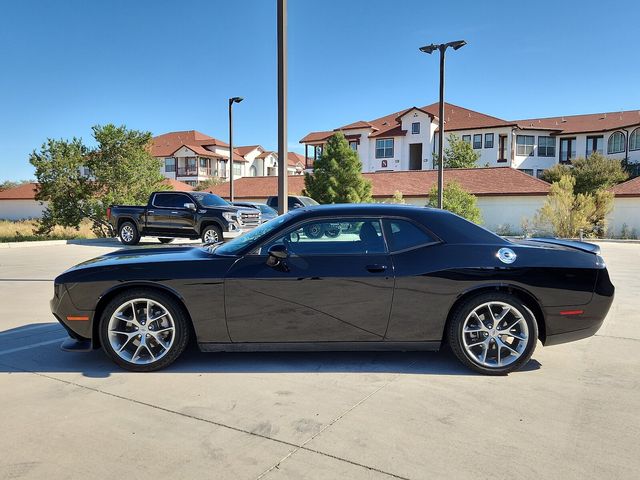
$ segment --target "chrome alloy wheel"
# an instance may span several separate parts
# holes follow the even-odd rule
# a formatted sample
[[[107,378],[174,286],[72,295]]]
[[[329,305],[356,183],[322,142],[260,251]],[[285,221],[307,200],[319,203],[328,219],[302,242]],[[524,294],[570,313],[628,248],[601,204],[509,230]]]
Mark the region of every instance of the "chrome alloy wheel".
[[[175,323],[167,308],[156,301],[145,298],[139,298],[126,302],[118,307],[110,318],[108,325],[108,336],[111,348],[121,358],[127,362],[138,365],[147,364],[158,361],[167,354],[173,344],[175,337]]]
[[[522,355],[526,348],[529,340],[529,329],[522,313],[515,307],[506,303],[497,301],[482,304],[476,307],[466,318],[462,327],[462,336],[464,349],[472,361],[484,367],[491,368],[500,368],[505,367],[513,363]]]
[[[214,243],[219,242],[218,234],[215,229],[209,229],[204,233],[204,237],[203,239],[204,243]]]
[[[127,242],[131,242],[134,238],[135,234],[132,226],[130,225],[126,225],[121,229],[120,234],[120,236],[123,241]]]

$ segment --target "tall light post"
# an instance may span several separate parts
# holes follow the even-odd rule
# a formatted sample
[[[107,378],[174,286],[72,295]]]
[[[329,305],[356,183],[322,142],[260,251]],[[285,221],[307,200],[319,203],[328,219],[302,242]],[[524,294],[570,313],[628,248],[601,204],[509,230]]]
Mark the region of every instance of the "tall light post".
[[[443,162],[444,124],[444,96],[445,74],[445,51],[450,47],[457,50],[466,45],[466,41],[461,40],[442,44],[432,44],[418,48],[423,53],[431,54],[438,49],[440,53],[440,74],[439,97],[439,132],[438,155],[439,162],[438,169],[438,208],[443,209],[443,190],[444,186],[443,175]]]
[[[288,148],[287,141],[287,0],[277,0],[277,57],[278,61],[277,70],[278,83],[277,87],[278,107],[278,213],[281,215],[287,212],[288,208],[288,180],[287,173],[288,157],[287,152]]]
[[[230,200],[232,203],[234,200],[234,188],[233,181],[234,177],[233,160],[233,136],[232,107],[234,103],[239,103],[243,101],[243,97],[233,97],[229,99],[228,109],[229,119],[229,168]]]

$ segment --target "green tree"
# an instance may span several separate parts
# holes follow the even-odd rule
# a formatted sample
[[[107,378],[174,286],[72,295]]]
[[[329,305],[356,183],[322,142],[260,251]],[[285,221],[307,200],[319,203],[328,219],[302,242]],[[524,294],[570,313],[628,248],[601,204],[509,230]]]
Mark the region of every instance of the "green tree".
[[[581,231],[587,234],[604,232],[606,225],[597,223],[599,218],[606,218],[606,214],[610,211],[612,196],[610,192],[603,190],[599,190],[595,194],[575,193],[576,179],[570,175],[564,175],[557,181],[552,184],[550,192],[544,204],[534,217],[533,222],[534,229],[543,233],[550,233],[556,236],[568,238],[574,238],[579,236]]]
[[[102,237],[113,233],[106,219],[106,207],[111,204],[145,204],[151,192],[170,188],[161,182],[165,179],[160,172],[160,161],[152,156],[149,151],[150,133],[130,130],[123,126],[118,127],[111,125],[93,127],[93,135],[98,147],[91,149],[85,146],[80,139],[75,138],[70,141],[49,139],[38,151],[33,151],[29,160],[36,170],[36,176],[40,186],[37,196],[38,200],[46,201],[48,205],[39,224],[38,234],[47,234],[57,225],[78,228],[82,219],[89,218],[93,223],[93,231]],[[89,169],[90,176],[84,175],[84,167]]]
[[[213,177],[208,179],[197,184],[195,188],[196,191],[207,191],[214,187],[223,183],[224,183],[224,181],[218,177]]]
[[[343,133],[337,131],[327,142],[319,159],[315,160],[313,174],[305,173],[304,181],[305,185],[304,195],[309,196],[322,204],[341,203],[366,203],[372,201],[371,192],[371,183],[362,176],[362,164],[357,153],[351,149]]]
[[[448,144],[444,149],[444,168],[473,168],[477,167],[477,162],[480,158],[480,154],[474,150],[470,143],[463,141],[453,133],[448,136]],[[434,166],[439,165],[438,157],[434,154]]]
[[[558,182],[563,175],[571,175],[575,180],[574,193],[592,194],[601,189],[608,189],[615,185],[624,181],[628,178],[628,174],[624,169],[620,160],[609,158],[599,153],[595,152],[586,158],[581,157],[572,160],[572,166],[557,164],[553,167],[544,171],[541,178],[550,183]]]
[[[459,183],[452,181],[446,184],[443,191],[443,208],[449,211],[478,224],[482,223],[481,212],[477,205],[477,198],[463,189]],[[428,205],[432,207],[437,207],[438,201],[438,194],[437,185],[434,185],[429,192],[429,198]]]

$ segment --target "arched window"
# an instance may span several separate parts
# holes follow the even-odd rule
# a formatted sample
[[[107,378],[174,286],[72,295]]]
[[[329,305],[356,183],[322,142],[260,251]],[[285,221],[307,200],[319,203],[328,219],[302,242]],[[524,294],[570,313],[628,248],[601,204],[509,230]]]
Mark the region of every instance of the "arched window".
[[[640,150],[640,128],[637,128],[631,133],[630,138],[630,144],[629,149],[632,150]]]
[[[611,154],[625,152],[625,136],[621,131],[617,131],[610,136],[608,140],[608,146],[607,153]]]
[[[255,165],[252,165],[250,168],[250,176],[257,176],[257,169]]]

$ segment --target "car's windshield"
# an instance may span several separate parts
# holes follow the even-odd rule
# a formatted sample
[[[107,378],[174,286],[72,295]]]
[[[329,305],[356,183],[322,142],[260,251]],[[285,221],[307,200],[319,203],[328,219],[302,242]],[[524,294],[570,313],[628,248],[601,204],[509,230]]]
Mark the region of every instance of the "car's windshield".
[[[236,238],[228,242],[218,246],[215,250],[216,253],[222,255],[234,255],[255,241],[263,237],[267,237],[282,225],[288,219],[290,214],[286,214],[275,218]]]
[[[302,196],[297,198],[306,206],[320,205],[319,204],[319,203],[313,199],[309,197]]]
[[[277,214],[277,211],[271,207],[265,204],[257,204],[256,207],[264,214]]]
[[[202,207],[228,206],[230,204],[220,197],[214,194],[203,192],[192,192],[191,194]]]

